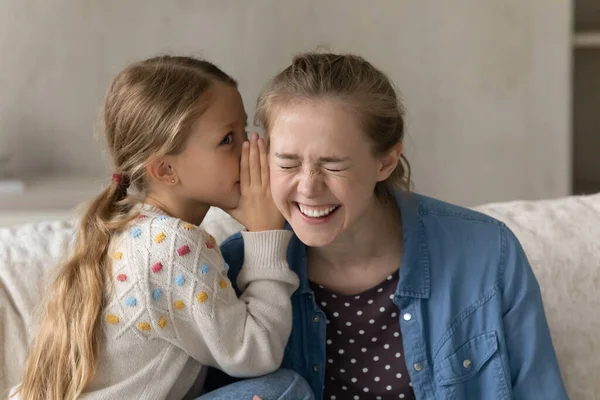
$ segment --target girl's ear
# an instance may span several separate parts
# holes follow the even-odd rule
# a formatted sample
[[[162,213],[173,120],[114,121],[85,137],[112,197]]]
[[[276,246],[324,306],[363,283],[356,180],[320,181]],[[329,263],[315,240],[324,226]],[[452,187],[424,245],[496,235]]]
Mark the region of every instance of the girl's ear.
[[[149,163],[146,168],[147,175],[151,180],[169,185],[174,185],[177,181],[177,177],[176,173],[168,156],[164,157],[161,157]]]

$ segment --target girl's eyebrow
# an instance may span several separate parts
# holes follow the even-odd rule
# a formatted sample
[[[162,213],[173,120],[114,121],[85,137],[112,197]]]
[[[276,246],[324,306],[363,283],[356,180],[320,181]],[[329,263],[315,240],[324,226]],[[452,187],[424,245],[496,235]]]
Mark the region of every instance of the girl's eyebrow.
[[[230,121],[227,123],[222,125],[220,129],[221,130],[223,130],[235,128],[240,121],[243,121],[245,127],[247,126],[248,122],[248,118],[247,114],[244,114],[244,119],[237,119]]]

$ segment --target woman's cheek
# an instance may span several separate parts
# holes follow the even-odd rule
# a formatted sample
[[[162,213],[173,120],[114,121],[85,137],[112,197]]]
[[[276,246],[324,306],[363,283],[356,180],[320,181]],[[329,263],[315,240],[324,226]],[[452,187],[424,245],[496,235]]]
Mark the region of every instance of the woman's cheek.
[[[278,208],[282,211],[284,211],[281,209],[286,197],[285,188],[286,181],[281,171],[275,171],[271,167],[270,182],[270,186],[273,198]]]

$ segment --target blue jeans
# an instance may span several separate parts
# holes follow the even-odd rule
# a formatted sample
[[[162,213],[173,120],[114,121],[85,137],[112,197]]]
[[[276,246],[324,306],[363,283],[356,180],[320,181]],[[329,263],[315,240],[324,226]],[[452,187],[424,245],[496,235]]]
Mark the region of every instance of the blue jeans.
[[[258,395],[264,400],[314,400],[314,396],[308,383],[298,374],[290,370],[281,369],[273,373],[257,378],[247,379],[228,385],[199,397],[195,400],[252,400],[254,395]]]

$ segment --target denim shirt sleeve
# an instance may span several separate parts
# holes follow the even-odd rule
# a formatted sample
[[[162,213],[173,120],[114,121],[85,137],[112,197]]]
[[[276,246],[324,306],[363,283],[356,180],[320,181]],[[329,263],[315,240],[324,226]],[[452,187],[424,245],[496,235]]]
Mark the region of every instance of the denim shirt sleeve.
[[[238,296],[240,295],[237,285],[237,278],[243,265],[244,259],[244,244],[243,239],[240,233],[236,233],[228,238],[221,244],[220,249],[225,262],[228,266],[228,277]]]
[[[501,277],[500,282],[502,291],[503,313],[503,321],[509,362],[510,366],[513,395],[514,400],[547,399],[568,399],[556,357],[543,307],[540,288],[525,254],[517,238],[507,227],[502,230]]]

